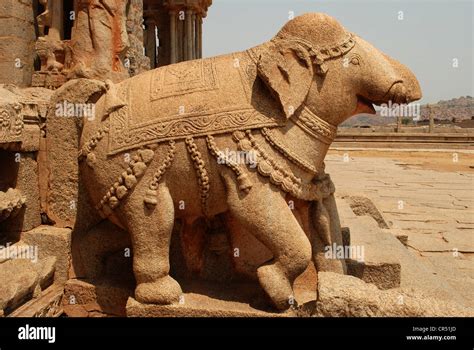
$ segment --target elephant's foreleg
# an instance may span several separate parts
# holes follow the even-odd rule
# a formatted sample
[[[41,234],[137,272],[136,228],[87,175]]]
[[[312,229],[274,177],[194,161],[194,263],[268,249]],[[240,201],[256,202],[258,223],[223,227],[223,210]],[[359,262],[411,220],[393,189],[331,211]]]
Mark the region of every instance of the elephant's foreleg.
[[[257,269],[259,283],[279,310],[287,310],[294,301],[292,285],[296,277],[305,271],[311,259],[311,246],[304,232],[294,217],[292,212],[281,193],[267,184],[262,184],[253,187],[249,194],[243,196],[236,187],[234,179],[228,179],[228,201],[230,213],[238,224],[251,233],[272,252],[274,258]]]
[[[144,195],[141,188],[137,188],[131,195],[124,207],[123,214],[127,220],[133,246],[133,269],[137,284],[134,297],[139,301],[144,303],[169,304],[178,301],[182,292],[178,283],[169,276],[169,254],[170,242],[174,221],[174,206],[170,193],[165,185],[161,184],[157,190],[157,206],[151,209],[144,205]]]

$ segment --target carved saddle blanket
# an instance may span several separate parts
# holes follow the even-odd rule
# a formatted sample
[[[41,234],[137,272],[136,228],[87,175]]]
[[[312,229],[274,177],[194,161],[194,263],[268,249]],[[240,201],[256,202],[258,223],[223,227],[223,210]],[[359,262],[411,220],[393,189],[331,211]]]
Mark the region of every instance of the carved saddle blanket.
[[[255,79],[255,65],[245,52],[211,58],[183,62],[146,72],[116,85],[117,97],[123,101],[125,106],[111,113],[109,117],[110,121],[108,153],[113,154],[148,144],[193,136],[211,135],[249,129],[282,125],[286,120],[272,98],[261,89],[251,89]]]

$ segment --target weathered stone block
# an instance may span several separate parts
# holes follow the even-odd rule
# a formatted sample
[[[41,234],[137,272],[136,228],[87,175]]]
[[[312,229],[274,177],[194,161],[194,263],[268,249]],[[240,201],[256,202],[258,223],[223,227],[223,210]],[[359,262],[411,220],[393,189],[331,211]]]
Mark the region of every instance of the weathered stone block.
[[[453,302],[429,297],[418,291],[389,290],[381,291],[375,285],[366,283],[358,278],[327,272],[323,272],[318,275],[318,299],[316,305],[315,316],[328,317],[413,317],[470,316],[474,315],[474,309],[465,308]]]
[[[32,267],[32,264],[29,260],[19,259],[9,260],[0,264],[0,279],[2,282],[0,285],[0,310],[3,310],[7,314],[20,305],[29,299],[33,297],[34,292],[38,282],[38,276],[36,272]]]
[[[33,265],[37,273],[38,277],[38,283],[42,290],[44,290],[53,283],[55,270],[56,261],[57,261],[56,257],[48,257],[34,264]]]
[[[86,281],[71,279],[66,283],[64,291],[63,307],[66,314],[71,317],[78,316],[82,317],[93,316],[99,316],[98,314],[113,316],[125,316],[125,306],[128,299],[133,292],[133,286],[112,281],[97,281],[93,283]]]
[[[25,40],[20,38],[10,37],[4,38],[0,38],[0,83],[14,84],[18,86],[29,86],[31,82],[31,77],[33,70],[33,52],[34,42]]]
[[[0,17],[0,40],[5,40],[4,37],[14,37],[23,39],[29,41],[35,41],[35,35],[34,28],[32,28],[30,21],[26,21],[20,20],[16,18],[11,17],[7,18],[3,17]]]
[[[70,263],[71,229],[65,228],[59,228],[43,225],[24,233],[21,235],[21,239],[25,244],[39,247],[38,250],[39,259],[45,259],[49,257],[56,257],[55,278],[55,282],[60,284],[67,282]]]
[[[38,168],[36,160],[36,155],[33,153],[21,153],[19,159],[18,175],[17,178],[16,188],[25,196],[26,200],[25,208],[21,230],[26,231],[33,229],[41,224],[40,205],[39,189]]]
[[[32,6],[32,1],[5,0],[4,0],[0,4],[0,17],[11,17],[17,20],[29,22],[32,26],[34,21],[34,14]]]
[[[376,263],[366,262],[360,262],[350,259],[346,260],[348,274],[361,279],[367,283],[371,283],[375,285],[380,289],[388,289],[400,287],[401,277],[401,268],[400,263],[392,262],[380,262]]]
[[[16,241],[20,232],[33,229],[41,224],[39,193],[38,176],[37,164],[34,153],[18,153],[6,152],[2,158],[5,168],[1,170],[1,175],[4,181],[3,188],[14,188],[21,196],[25,203],[14,217],[1,223],[1,230],[10,237],[10,240]]]
[[[28,125],[28,124],[24,126],[20,149],[21,152],[36,152],[39,150],[39,146],[41,134],[41,131],[39,125]]]

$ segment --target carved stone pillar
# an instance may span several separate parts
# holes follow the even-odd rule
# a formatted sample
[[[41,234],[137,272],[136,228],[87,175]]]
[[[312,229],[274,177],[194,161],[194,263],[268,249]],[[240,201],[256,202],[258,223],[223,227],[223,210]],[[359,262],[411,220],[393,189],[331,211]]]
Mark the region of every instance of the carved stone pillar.
[[[177,51],[178,47],[177,36],[177,25],[176,21],[177,21],[176,11],[171,11],[169,12],[170,20],[170,60],[171,64],[176,63],[177,61]]]
[[[194,40],[195,46],[195,58],[197,59],[201,58],[200,55],[199,37],[200,33],[200,18],[201,18],[199,14],[196,14],[195,21],[195,36]]]
[[[192,59],[193,55],[192,51],[193,29],[193,24],[192,20],[193,16],[193,11],[192,9],[188,9],[187,11],[186,9],[186,17],[185,21],[186,25],[185,40],[185,55],[184,60],[188,60]]]
[[[124,61],[127,67],[130,76],[133,76],[150,69],[150,67],[153,68],[151,60],[146,55],[145,42],[146,44],[145,24],[144,19],[151,16],[154,17],[150,12],[147,7],[144,11],[143,4],[143,0],[128,0],[128,4],[126,10],[126,29],[128,34],[128,38],[130,46],[124,54]],[[155,20],[158,25],[160,20]],[[169,41],[168,37],[165,41]],[[157,56],[157,61],[160,59]]]
[[[157,63],[156,67],[160,67],[171,63],[171,50],[170,15],[168,11],[160,11],[155,14],[156,25],[158,30],[158,37],[159,43],[157,57]]]
[[[197,17],[196,13],[193,13],[192,18],[192,35],[191,39],[192,47],[192,58],[190,59],[196,59],[197,57],[197,39],[196,41],[197,35]]]
[[[37,16],[37,20],[40,37],[41,36],[49,37],[48,38],[53,41],[60,41],[63,37],[63,1],[53,0],[40,0],[39,2],[44,8],[44,12],[43,12]]]
[[[150,61],[150,68],[153,68],[152,69],[156,67],[156,35],[155,30],[156,24],[154,18],[150,16],[145,18],[146,34],[146,56],[149,57]]]
[[[51,2],[51,7],[52,11],[51,16],[51,26],[48,32],[48,37],[54,40],[61,40],[63,37],[63,1],[53,1],[49,0],[48,7]]]
[[[197,24],[196,40],[197,38],[197,58],[202,58],[202,17],[199,13],[196,20]]]
[[[178,15],[177,28],[177,57],[176,62],[180,62],[184,60],[184,46],[185,48],[184,41],[184,34],[185,30],[184,28],[185,22],[184,18],[183,20],[180,14]]]
[[[26,87],[30,85],[33,68],[33,64],[35,35],[33,8],[32,1],[19,3],[11,1],[2,1],[0,7],[0,83],[13,84]]]

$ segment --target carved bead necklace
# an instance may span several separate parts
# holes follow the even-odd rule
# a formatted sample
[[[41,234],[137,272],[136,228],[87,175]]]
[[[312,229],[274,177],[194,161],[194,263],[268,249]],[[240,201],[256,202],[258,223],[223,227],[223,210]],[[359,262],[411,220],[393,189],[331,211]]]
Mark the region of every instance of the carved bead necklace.
[[[96,207],[103,216],[107,217],[111,215],[113,210],[119,206],[121,202],[130,192],[134,188],[138,182],[138,179],[144,175],[147,167],[153,159],[154,155],[154,151],[150,149],[142,149],[137,152],[137,154],[132,157],[126,170],[118,177],[116,181],[109,189],[100,202]]]
[[[318,170],[313,166],[300,157],[288,149],[287,145],[284,145],[282,141],[277,138],[272,129],[266,128],[262,128],[261,131],[262,134],[268,142],[268,143],[282,154],[296,165],[302,169],[314,175],[318,174]]]
[[[257,156],[257,170],[260,175],[269,178],[270,181],[284,191],[299,199],[309,201],[320,200],[327,197],[335,190],[330,179],[327,175],[322,176],[313,182],[307,183],[303,183],[301,179],[297,177],[289,171],[267,154],[264,149],[260,146],[250,130],[245,131],[237,131],[233,133],[233,139],[237,142],[239,149],[248,152],[253,150]]]

